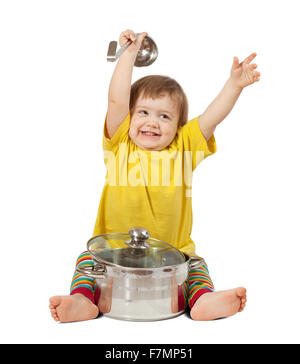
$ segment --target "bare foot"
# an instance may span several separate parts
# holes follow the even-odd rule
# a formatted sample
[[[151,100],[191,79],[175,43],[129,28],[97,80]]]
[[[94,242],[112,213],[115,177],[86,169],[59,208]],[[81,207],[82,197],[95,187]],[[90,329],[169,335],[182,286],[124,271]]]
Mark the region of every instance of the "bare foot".
[[[63,296],[54,296],[50,298],[50,302],[49,306],[52,317],[56,321],[64,322],[81,321],[93,319],[97,317],[99,312],[98,307],[92,303],[89,299],[81,294],[73,294],[75,295]]]
[[[212,292],[208,292],[199,297],[192,308],[190,313],[192,320],[204,321],[231,316],[243,310],[246,304],[246,289],[242,287],[240,287],[233,289],[229,290]]]

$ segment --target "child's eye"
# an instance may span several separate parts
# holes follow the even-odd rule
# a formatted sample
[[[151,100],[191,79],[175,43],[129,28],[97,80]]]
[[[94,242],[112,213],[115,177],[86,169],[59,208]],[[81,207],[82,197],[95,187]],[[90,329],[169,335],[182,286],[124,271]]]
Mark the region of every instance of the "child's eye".
[[[143,114],[147,114],[147,111],[143,110],[140,110],[139,113]]]
[[[164,114],[162,114],[163,118],[165,119],[169,119],[168,115]]]

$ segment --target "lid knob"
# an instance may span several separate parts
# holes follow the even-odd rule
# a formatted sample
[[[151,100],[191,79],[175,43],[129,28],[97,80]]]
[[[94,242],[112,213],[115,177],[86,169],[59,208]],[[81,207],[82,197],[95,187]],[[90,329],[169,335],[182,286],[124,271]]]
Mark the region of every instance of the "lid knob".
[[[125,242],[129,245],[134,248],[147,248],[151,247],[147,244],[145,240],[149,239],[150,235],[149,231],[144,228],[134,227],[129,230],[129,236],[131,237],[131,241]]]

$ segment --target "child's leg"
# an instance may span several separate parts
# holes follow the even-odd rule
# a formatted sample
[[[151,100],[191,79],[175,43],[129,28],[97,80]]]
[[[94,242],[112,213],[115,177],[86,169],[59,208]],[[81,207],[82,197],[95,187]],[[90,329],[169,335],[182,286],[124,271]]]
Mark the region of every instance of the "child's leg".
[[[214,291],[214,286],[210,277],[206,263],[199,268],[190,270],[188,276],[187,282],[184,282],[184,289],[186,303],[191,309],[195,303],[197,299],[205,293]],[[192,252],[187,254],[201,259],[200,257],[195,254]]]
[[[75,295],[73,294],[79,293],[90,299],[95,305],[98,300],[99,292],[97,286],[96,279],[87,277],[75,271],[71,284],[70,289],[70,295]],[[94,265],[91,255],[85,250],[78,258],[76,262],[76,269],[79,267],[83,268],[84,267],[90,267]]]
[[[207,266],[204,264],[201,268],[197,269],[193,269],[189,271],[188,279],[182,284],[176,288],[178,296],[176,300],[174,299],[172,294],[172,312],[176,312],[184,310],[188,307],[192,308],[194,304],[199,297],[205,293],[209,292],[213,292],[214,288],[211,278],[210,278]],[[200,257],[193,253],[187,254],[201,259]]]
[[[192,308],[199,297],[208,292],[213,292],[214,290],[214,286],[210,277],[208,269],[206,263],[199,268],[190,270],[188,277],[188,289],[189,287],[188,296],[188,304],[191,309],[193,309]]]
[[[99,309],[95,303],[97,299],[97,291],[99,293],[97,289],[96,280],[85,277],[75,272],[71,285],[71,291],[69,296],[54,296],[50,298],[50,304],[49,306],[51,314],[54,320],[63,322],[82,321],[92,319],[97,317],[99,313]],[[90,256],[86,251],[77,258],[76,266],[87,266],[93,264]]]
[[[112,291],[113,279],[109,277],[106,281],[106,285],[103,285],[101,289],[97,284],[96,279],[87,277],[79,273],[75,272],[71,284],[70,291],[70,295],[73,295],[79,293],[90,299],[93,303],[99,307],[101,313],[106,313],[110,312],[112,300]],[[81,254],[77,260],[76,264],[76,268],[93,267],[94,263],[90,254],[86,251]]]

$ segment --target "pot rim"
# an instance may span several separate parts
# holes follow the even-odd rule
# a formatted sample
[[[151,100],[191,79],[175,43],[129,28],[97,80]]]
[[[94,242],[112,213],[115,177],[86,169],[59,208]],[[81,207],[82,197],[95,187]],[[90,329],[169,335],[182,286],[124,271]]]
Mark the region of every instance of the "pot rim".
[[[124,238],[130,236],[126,233],[107,233],[103,234],[100,234],[95,236],[88,240],[87,245],[88,252],[90,253],[94,261],[100,264],[103,264],[107,266],[118,268],[119,270],[134,271],[138,270],[141,271],[157,270],[163,269],[163,270],[168,268],[182,266],[180,265],[185,264],[190,260],[192,260],[192,258],[172,245],[170,244],[155,238],[150,237],[149,239],[156,242],[162,243],[167,246],[178,251],[182,254],[185,259],[185,261],[180,263],[166,266],[157,267],[151,268],[153,267],[128,267],[120,265],[115,263],[109,262],[101,258],[96,257],[92,252],[90,249],[91,242],[95,239],[99,237],[101,238],[119,236],[124,236]]]
[[[92,257],[96,265],[101,265],[115,269],[121,272],[131,272],[133,273],[139,271],[144,271],[142,272],[150,271],[157,272],[161,271],[166,272],[172,271],[179,268],[184,265],[187,265],[189,269],[193,269],[191,265],[193,261],[195,261],[200,263],[204,260],[201,258],[197,259],[189,256],[185,253],[181,253],[185,256],[185,261],[181,263],[166,266],[156,267],[140,267],[142,268],[136,267],[127,267],[119,265],[114,263],[108,262],[104,260],[99,258],[97,260],[92,254]]]

